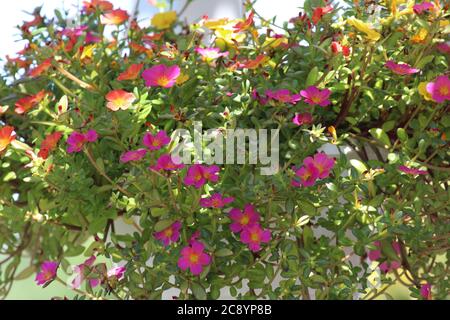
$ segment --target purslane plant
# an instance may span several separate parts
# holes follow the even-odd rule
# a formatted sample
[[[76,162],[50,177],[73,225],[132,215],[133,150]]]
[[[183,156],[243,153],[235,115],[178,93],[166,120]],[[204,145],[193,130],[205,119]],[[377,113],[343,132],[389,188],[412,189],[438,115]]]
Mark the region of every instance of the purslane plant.
[[[374,299],[384,295],[396,282],[407,286],[413,299],[447,299],[449,290],[449,194],[450,75],[449,6],[445,1],[346,1],[344,8],[331,1],[306,0],[299,14],[281,25],[261,17],[248,0],[244,18],[212,20],[205,16],[187,26],[170,6],[146,23],[134,20],[133,15],[103,0],[84,1],[76,26],[69,25],[66,12],[56,11],[56,18],[49,19],[36,10],[32,20],[21,25],[21,36],[28,44],[14,57],[7,57],[0,84],[0,296],[7,297],[13,281],[34,277],[38,286],[66,283],[82,298],[131,299],[160,299],[168,290],[180,299],[218,299],[222,288],[238,299]],[[255,164],[209,164],[199,161],[185,165],[172,156],[176,128],[192,132],[195,121],[202,121],[203,129],[221,131],[240,128],[279,129],[279,171],[273,175],[262,175]],[[135,228],[133,232],[121,233],[118,226],[125,223]],[[85,262],[73,267],[68,260],[75,256]],[[30,262],[26,269],[18,269],[23,258]],[[331,146],[337,153],[324,152]]]

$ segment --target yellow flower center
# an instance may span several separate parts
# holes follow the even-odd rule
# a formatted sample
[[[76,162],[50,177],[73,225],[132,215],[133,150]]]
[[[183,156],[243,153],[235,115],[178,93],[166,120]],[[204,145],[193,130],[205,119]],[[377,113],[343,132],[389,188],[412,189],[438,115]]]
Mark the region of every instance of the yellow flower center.
[[[189,258],[190,262],[193,263],[197,263],[199,259],[199,256],[196,254],[191,254]]]
[[[255,241],[259,241],[259,235],[256,233],[252,233],[250,237],[252,241],[257,242]]]
[[[448,95],[449,93],[449,87],[445,86],[443,86],[439,88],[439,93],[442,95]]]
[[[241,219],[240,223],[243,225],[247,225],[249,222],[249,217],[246,215],[244,215]]]
[[[170,228],[166,230],[165,229],[164,233],[166,237],[171,237],[173,233],[172,229]]]
[[[157,80],[157,84],[160,86],[164,87],[167,86],[170,81],[167,77],[163,76],[161,77]]]

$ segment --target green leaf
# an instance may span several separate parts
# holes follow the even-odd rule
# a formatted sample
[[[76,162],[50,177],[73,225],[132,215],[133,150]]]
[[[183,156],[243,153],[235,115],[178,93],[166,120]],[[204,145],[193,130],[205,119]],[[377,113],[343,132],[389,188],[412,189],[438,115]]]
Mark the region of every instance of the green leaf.
[[[206,292],[204,288],[199,284],[195,283],[192,283],[191,288],[192,292],[196,299],[201,300],[206,300]]]
[[[361,174],[368,170],[367,166],[364,163],[359,160],[355,159],[352,159],[349,161],[352,166],[357,170],[359,174]]]
[[[318,67],[316,66],[313,68],[312,68],[307,77],[305,86],[307,87],[310,86],[314,85],[316,83],[318,76]]]
[[[227,248],[223,248],[221,249],[220,249],[216,251],[215,251],[214,255],[217,257],[223,257],[230,256],[234,253],[229,249]]]
[[[390,147],[391,145],[390,139],[384,130],[380,128],[373,128],[369,130],[369,133],[376,139],[383,143],[385,146]]]

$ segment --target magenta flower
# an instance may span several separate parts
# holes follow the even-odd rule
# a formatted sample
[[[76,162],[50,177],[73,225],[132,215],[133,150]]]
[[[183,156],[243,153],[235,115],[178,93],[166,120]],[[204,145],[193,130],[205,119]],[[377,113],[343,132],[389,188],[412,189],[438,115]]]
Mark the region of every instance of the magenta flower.
[[[237,233],[241,231],[251,225],[259,223],[260,219],[260,215],[256,211],[253,205],[249,204],[246,204],[243,211],[236,208],[234,208],[230,211],[229,215],[233,222],[229,225],[232,232]]]
[[[184,179],[184,184],[189,186],[193,186],[198,189],[208,182],[216,183],[219,177],[217,173],[221,170],[218,166],[214,165],[208,167],[208,166],[198,164],[194,164],[189,168],[186,176]]]
[[[37,273],[35,280],[37,283],[37,285],[43,285],[55,279],[56,278],[57,270],[59,266],[59,262],[45,261],[41,264],[41,269],[39,273]]]
[[[294,118],[292,120],[293,123],[299,126],[306,124],[310,124],[313,122],[313,118],[311,114],[309,113],[303,113],[299,114],[295,114]]]
[[[267,89],[265,93],[267,97],[268,98],[282,103],[286,103],[295,104],[302,99],[300,94],[291,94],[291,92],[287,89],[281,89],[274,91],[268,90]]]
[[[413,7],[413,11],[417,14],[421,14],[425,11],[430,11],[434,10],[434,7],[433,3],[425,1],[419,4],[415,4]]]
[[[234,197],[224,197],[219,193],[215,193],[210,197],[208,198],[204,198],[200,199],[200,206],[208,208],[223,208],[225,205],[230,203],[234,201]]]
[[[201,56],[203,60],[208,62],[219,58],[222,57],[228,56],[229,53],[227,52],[220,52],[220,49],[218,48],[202,48],[198,47],[194,50]]]
[[[428,300],[432,300],[431,287],[432,286],[428,283],[424,284],[423,284],[420,289],[420,294],[424,299]]]
[[[374,245],[378,248],[374,250],[370,250],[368,253],[368,258],[372,261],[378,261],[383,258],[382,257],[381,247],[381,243],[380,241],[376,241],[375,240]],[[380,270],[386,273],[392,270],[397,269],[401,267],[401,263],[398,261],[385,261],[380,264],[379,265]],[[392,245],[393,248],[397,254],[398,255],[400,255],[401,250],[400,245],[398,242],[393,242]]]
[[[425,170],[421,170],[413,168],[410,168],[403,165],[402,165],[398,167],[399,170],[405,173],[412,175],[426,175],[428,172]]]
[[[396,64],[393,60],[389,60],[385,63],[385,67],[389,68],[391,71],[399,75],[404,75],[413,74],[418,72],[421,70],[414,68],[413,69],[410,65],[402,63]]]
[[[317,169],[317,174],[318,178],[323,179],[327,178],[330,174],[331,169],[333,168],[335,163],[335,159],[333,158],[328,157],[325,153],[316,153],[313,158],[309,157],[305,158],[303,163],[305,167],[312,171],[314,167],[315,168]]]
[[[302,167],[295,171],[295,175],[301,180],[299,181],[295,179],[292,181],[292,185],[296,187],[304,186],[305,187],[309,187],[314,185],[316,180],[318,179],[319,173],[318,169],[314,166],[302,166]]]
[[[146,133],[143,138],[143,143],[148,149],[153,151],[161,149],[164,146],[169,144],[171,140],[170,138],[164,130],[160,130],[156,135],[152,135],[151,133]]]
[[[181,256],[178,261],[178,267],[184,271],[190,268],[190,272],[194,275],[198,275],[202,273],[203,267],[211,263],[211,256],[204,252],[205,247],[201,242],[197,241],[192,241],[189,246],[184,247],[181,251]]]
[[[68,137],[67,142],[68,145],[67,150],[68,153],[80,152],[85,144],[88,142],[95,142],[98,138],[98,136],[95,130],[89,130],[87,133],[83,134],[79,132],[74,132]]]
[[[250,250],[254,252],[261,250],[261,243],[267,243],[271,240],[271,235],[270,231],[266,229],[262,229],[259,224],[253,224],[243,229],[240,235],[240,239],[242,243],[247,244]]]
[[[253,89],[252,94],[251,93],[252,99],[253,99],[259,102],[261,105],[265,105],[269,101],[268,97],[260,95],[256,89]]]
[[[168,246],[172,243],[174,243],[178,241],[180,237],[181,222],[179,221],[175,221],[174,223],[165,229],[159,232],[156,232],[154,235],[155,238],[160,241],[165,245],[163,246]]]
[[[429,94],[431,94],[431,98],[435,101],[439,103],[442,103],[447,100],[450,100],[450,80],[448,76],[442,75],[437,77],[435,81],[427,84],[426,89]]]
[[[308,104],[313,105],[318,105],[323,107],[328,105],[331,104],[329,97],[331,95],[331,91],[328,89],[321,90],[319,89],[315,86],[311,86],[306,89],[307,90],[302,90],[300,91],[300,95],[305,98],[305,102]]]
[[[178,157],[173,157],[169,154],[163,154],[158,158],[157,163],[155,166],[150,166],[149,169],[152,170],[158,171],[163,170],[168,171],[172,171],[184,168],[184,166],[181,162],[181,159],[177,158]]]
[[[440,43],[436,45],[436,47],[441,53],[450,54],[450,43],[448,42],[442,42],[444,43]]]
[[[123,279],[126,271],[126,268],[122,266],[117,266],[115,267],[114,267],[109,270],[108,269],[107,276],[108,278],[112,278],[114,277],[119,281]]]
[[[167,66],[163,64],[159,64],[161,65],[156,65],[150,68],[143,71],[142,76],[145,81],[145,85],[148,87],[159,86],[165,88],[169,88],[175,85],[176,81],[180,74],[180,69],[177,65],[171,66]]]
[[[128,151],[123,153],[120,158],[120,162],[125,163],[132,161],[138,161],[140,160],[146,155],[147,151],[146,149],[137,149],[139,150]]]

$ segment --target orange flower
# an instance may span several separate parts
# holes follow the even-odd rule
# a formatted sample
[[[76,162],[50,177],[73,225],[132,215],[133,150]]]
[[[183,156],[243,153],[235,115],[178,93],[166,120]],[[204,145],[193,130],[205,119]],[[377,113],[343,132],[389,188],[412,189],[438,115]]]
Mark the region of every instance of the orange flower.
[[[51,58],[50,58],[48,59],[47,59],[43,62],[28,72],[28,75],[33,78],[39,76],[51,67]]]
[[[118,111],[119,109],[124,110],[128,109],[136,98],[133,93],[130,93],[126,91],[119,89],[118,90],[114,90],[109,92],[105,97],[108,102],[106,106],[108,108],[113,111]]]
[[[95,13],[97,8],[101,11],[105,11],[112,10],[113,8],[113,4],[108,1],[98,0],[91,0],[90,2],[88,1],[83,1],[83,7],[86,13]]]
[[[57,145],[58,142],[62,136],[62,132],[56,132],[46,136],[41,145],[40,152],[39,150],[38,156],[44,159],[47,159],[49,153],[55,149]]]
[[[129,66],[129,67],[126,71],[122,72],[117,79],[118,81],[129,80],[133,80],[139,77],[140,72],[143,67],[143,64],[133,64]]]
[[[240,67],[243,68],[251,69],[255,69],[266,63],[269,59],[270,58],[264,55],[265,54],[260,54],[253,60],[249,60],[245,62],[240,64]]]
[[[115,9],[117,10],[112,10],[105,13],[101,16],[101,24],[110,25],[119,25],[123,23],[129,19],[129,15],[128,15],[127,11],[120,9]]]
[[[249,15],[247,19],[245,21],[241,21],[236,24],[233,26],[234,32],[241,32],[246,30],[250,28],[253,23],[254,12],[252,11]]]
[[[134,42],[130,42],[129,47],[130,45],[130,49],[136,53],[140,54],[145,53],[149,58],[153,56],[153,51],[150,49],[144,46]]]
[[[12,58],[8,56],[10,55],[6,55],[6,58],[8,63],[16,65],[18,69],[23,68],[27,68],[30,64],[30,62],[26,60],[20,59],[19,57],[15,58]]]
[[[15,104],[15,112],[18,114],[23,114],[25,113],[36,105],[43,100],[47,93],[45,90],[42,90],[36,94],[31,96],[27,96],[18,100]]]
[[[14,140],[15,140],[16,134],[15,136],[14,128],[10,126],[5,126],[0,129],[0,152],[1,152],[6,149],[9,144]]]

